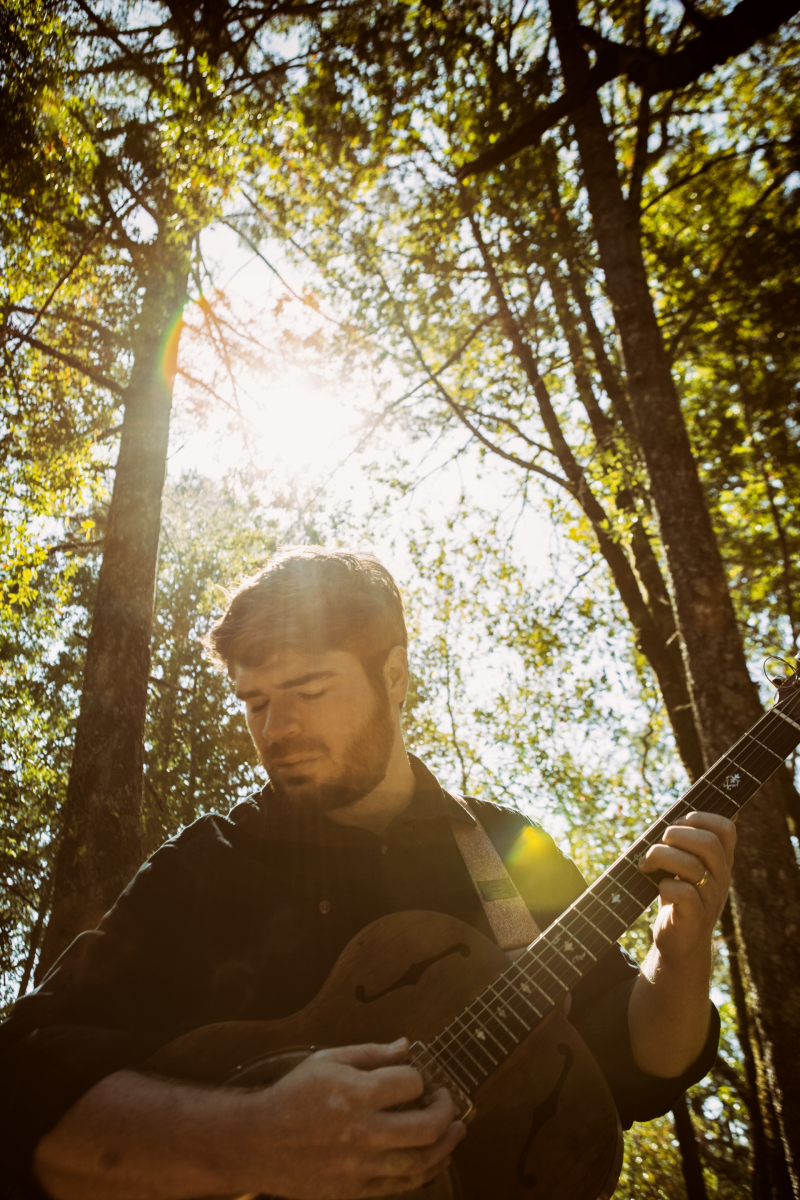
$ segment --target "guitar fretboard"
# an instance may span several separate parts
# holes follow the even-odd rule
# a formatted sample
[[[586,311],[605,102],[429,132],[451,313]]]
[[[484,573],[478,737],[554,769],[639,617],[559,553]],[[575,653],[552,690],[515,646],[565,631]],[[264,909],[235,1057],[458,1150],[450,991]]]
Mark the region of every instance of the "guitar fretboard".
[[[639,861],[649,848],[662,840],[666,828],[691,812],[701,810],[733,818],[800,742],[800,688],[795,674],[792,692],[785,700],[783,684],[779,704],[772,708],[671,807],[509,967],[449,1024],[426,1048],[426,1062],[437,1063],[465,1095],[470,1095],[565,996],[658,896],[658,886],[639,869]]]

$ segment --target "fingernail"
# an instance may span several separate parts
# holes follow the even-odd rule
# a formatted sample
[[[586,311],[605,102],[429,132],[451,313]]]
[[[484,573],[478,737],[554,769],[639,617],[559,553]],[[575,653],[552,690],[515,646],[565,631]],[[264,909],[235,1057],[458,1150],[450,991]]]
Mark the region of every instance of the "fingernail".
[[[389,1047],[390,1050],[398,1050],[404,1047],[407,1043],[407,1037],[400,1037],[390,1044]]]

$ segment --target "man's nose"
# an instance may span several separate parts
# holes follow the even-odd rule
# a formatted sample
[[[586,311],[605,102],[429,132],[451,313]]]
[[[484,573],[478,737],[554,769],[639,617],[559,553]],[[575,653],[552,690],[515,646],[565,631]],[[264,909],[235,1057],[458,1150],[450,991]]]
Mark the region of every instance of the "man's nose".
[[[267,743],[276,743],[301,733],[301,727],[296,705],[277,703],[272,703],[268,706],[262,728],[262,735]]]

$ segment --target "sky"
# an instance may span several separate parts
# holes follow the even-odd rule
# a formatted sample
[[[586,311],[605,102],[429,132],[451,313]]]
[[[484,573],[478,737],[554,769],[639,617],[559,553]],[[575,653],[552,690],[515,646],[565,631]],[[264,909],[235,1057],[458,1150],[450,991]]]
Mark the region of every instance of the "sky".
[[[276,245],[265,251],[281,279],[225,226],[216,226],[207,233],[201,250],[213,284],[203,289],[205,298],[222,305],[224,318],[245,327],[249,341],[240,340],[253,359],[237,363],[228,378],[218,357],[184,335],[180,363],[191,377],[216,378],[219,397],[197,409],[198,390],[184,379],[177,382],[168,471],[173,480],[188,470],[218,478],[234,470],[259,477],[264,492],[295,493],[308,503],[319,502],[330,511],[347,510],[352,524],[362,523],[388,491],[376,482],[374,468],[399,464],[399,476],[416,484],[405,496],[396,495],[383,522],[372,520],[370,535],[388,555],[403,557],[402,537],[417,530],[423,520],[445,520],[465,493],[476,506],[502,515],[521,561],[536,571],[545,571],[554,536],[550,521],[520,501],[517,485],[503,469],[471,452],[456,462],[452,452],[464,438],[414,442],[399,423],[375,422],[384,404],[407,393],[410,382],[396,375],[345,376],[340,367],[296,343],[329,325],[325,311],[319,318],[291,296],[288,288],[299,294],[315,281],[287,259]],[[195,325],[200,316],[197,303],[187,311],[186,320]]]

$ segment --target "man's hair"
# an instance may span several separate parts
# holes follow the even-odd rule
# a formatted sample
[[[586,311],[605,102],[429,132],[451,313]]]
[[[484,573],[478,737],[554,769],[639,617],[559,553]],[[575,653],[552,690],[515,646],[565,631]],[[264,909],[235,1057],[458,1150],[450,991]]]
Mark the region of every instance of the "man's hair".
[[[408,645],[402,596],[393,577],[373,554],[308,546],[292,546],[281,549],[258,573],[244,580],[230,596],[227,610],[204,640],[215,666],[232,676],[237,665],[247,668],[259,667],[277,652],[286,649],[312,654],[341,649],[356,654],[373,682],[379,674],[392,647]]]

